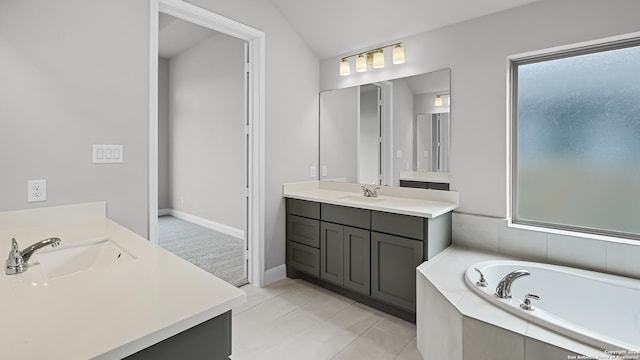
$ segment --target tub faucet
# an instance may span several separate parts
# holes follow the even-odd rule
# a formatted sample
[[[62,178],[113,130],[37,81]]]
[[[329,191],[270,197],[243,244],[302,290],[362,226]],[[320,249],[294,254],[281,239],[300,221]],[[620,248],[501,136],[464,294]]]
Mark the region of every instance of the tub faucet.
[[[526,270],[516,270],[511,272],[502,278],[496,288],[495,296],[499,298],[506,299],[511,298],[511,288],[510,290],[512,284],[516,279],[531,274]]]
[[[9,275],[22,273],[26,271],[28,267],[28,261],[35,251],[48,245],[55,247],[60,244],[61,240],[55,237],[51,237],[37,242],[21,251],[15,238],[12,238],[12,248],[6,261],[5,273]]]

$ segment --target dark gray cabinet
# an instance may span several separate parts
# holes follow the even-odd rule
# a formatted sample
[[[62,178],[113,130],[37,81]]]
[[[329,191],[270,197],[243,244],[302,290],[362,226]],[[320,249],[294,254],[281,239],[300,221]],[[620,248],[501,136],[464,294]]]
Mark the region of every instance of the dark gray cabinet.
[[[371,267],[371,293],[372,297],[385,301],[410,311],[415,311],[416,283],[416,268],[423,260],[423,241],[375,232],[371,232],[371,256],[372,260]]]
[[[320,211],[320,207],[318,203],[293,199],[287,199],[287,215],[286,234],[287,238],[286,247],[286,252],[287,266],[299,271],[315,276],[320,276],[320,221],[318,220]]]
[[[422,181],[404,180],[400,180],[400,187],[418,188],[425,189],[444,190],[449,191],[450,187],[449,183],[432,182]]]
[[[321,222],[321,228],[320,243],[321,255],[320,278],[339,285],[343,285],[344,241],[344,226],[325,222]]]
[[[322,221],[321,224],[321,232],[320,243],[321,257],[320,278],[327,281],[337,284],[358,292],[368,295],[370,294],[370,231]]]
[[[359,229],[346,226],[344,228],[344,251],[343,249],[344,263],[343,268],[344,274],[343,285],[347,288],[365,294],[370,294],[370,282],[371,274],[370,269],[371,265],[371,244],[370,240],[371,234],[368,230]]]
[[[433,219],[336,205],[287,198],[287,273],[289,277],[302,277],[362,302],[406,319],[415,321],[416,267],[423,261],[430,259],[451,244],[451,214],[447,213]]]

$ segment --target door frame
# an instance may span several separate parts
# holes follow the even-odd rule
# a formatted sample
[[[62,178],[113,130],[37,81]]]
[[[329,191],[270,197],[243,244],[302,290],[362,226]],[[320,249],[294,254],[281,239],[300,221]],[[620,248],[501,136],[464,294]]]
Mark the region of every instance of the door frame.
[[[246,236],[248,244],[248,281],[258,287],[264,286],[265,242],[265,130],[264,126],[265,112],[265,33],[210,11],[180,0],[149,0],[150,9],[149,26],[149,112],[148,127],[149,131],[148,172],[148,238],[153,244],[158,244],[158,36],[158,23],[159,13],[162,12],[192,23],[203,26],[247,42],[249,49],[249,62],[246,69],[249,73],[246,112],[249,124],[244,132],[249,135],[248,153],[248,186],[247,191],[248,203]]]

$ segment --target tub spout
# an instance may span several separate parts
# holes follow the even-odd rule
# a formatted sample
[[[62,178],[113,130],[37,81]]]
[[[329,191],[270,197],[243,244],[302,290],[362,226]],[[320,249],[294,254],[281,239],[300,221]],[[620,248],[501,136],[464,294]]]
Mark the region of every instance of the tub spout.
[[[495,296],[499,298],[506,299],[511,298],[511,288],[510,290],[512,284],[516,279],[531,274],[526,270],[517,270],[513,271],[502,278],[496,288]]]

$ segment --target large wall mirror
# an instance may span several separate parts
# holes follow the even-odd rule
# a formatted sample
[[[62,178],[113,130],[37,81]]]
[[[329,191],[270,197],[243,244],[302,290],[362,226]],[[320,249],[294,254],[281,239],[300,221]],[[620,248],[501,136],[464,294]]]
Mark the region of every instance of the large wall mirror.
[[[450,69],[445,69],[424,74],[348,88],[320,92],[320,180],[334,180],[365,184],[399,186],[414,182],[448,183],[450,143]]]

